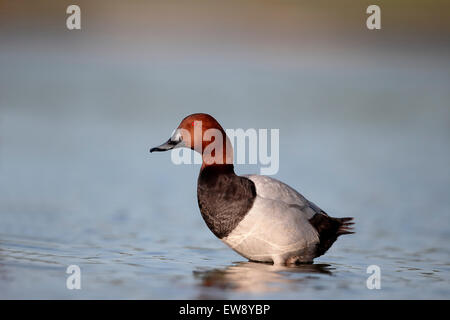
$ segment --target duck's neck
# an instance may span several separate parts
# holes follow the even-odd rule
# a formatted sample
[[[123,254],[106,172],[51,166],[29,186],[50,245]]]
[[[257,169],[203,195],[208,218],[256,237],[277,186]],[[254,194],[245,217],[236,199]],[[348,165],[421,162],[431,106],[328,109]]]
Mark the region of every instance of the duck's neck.
[[[222,143],[213,141],[203,147],[202,154],[202,165],[201,170],[209,166],[230,166],[230,164],[233,169],[233,159],[234,161],[233,153],[233,149],[229,139],[225,134],[225,138]]]
[[[229,175],[235,175],[234,169],[234,165],[232,164],[213,164],[205,165],[205,163],[204,162],[200,170],[200,176],[207,176],[216,177],[219,175],[224,175],[222,174]]]

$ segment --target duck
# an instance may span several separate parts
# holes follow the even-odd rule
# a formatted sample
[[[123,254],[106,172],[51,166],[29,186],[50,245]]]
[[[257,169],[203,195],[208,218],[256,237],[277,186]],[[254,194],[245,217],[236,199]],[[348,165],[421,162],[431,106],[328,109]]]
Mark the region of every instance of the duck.
[[[202,163],[197,182],[197,200],[201,215],[207,226],[214,235],[236,252],[250,261],[269,263],[276,265],[290,265],[312,263],[314,259],[324,254],[333,244],[339,236],[353,233],[353,217],[334,218],[329,215],[290,186],[272,177],[254,174],[240,176],[235,173],[233,161],[233,149],[229,138],[220,124],[213,116],[205,113],[194,113],[184,118],[168,140],[159,146],[151,148],[149,152],[161,152],[179,148],[188,148],[202,155]]]

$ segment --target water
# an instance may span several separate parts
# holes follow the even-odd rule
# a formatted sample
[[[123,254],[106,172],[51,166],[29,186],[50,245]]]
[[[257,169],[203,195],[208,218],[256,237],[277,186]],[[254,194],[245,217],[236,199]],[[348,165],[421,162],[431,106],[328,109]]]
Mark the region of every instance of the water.
[[[0,298],[135,299],[259,298],[264,299],[450,299],[449,167],[450,109],[450,60],[439,55],[406,57],[402,54],[387,57],[377,51],[359,61],[343,54],[279,61],[274,58],[259,61],[236,56],[203,55],[149,58],[124,52],[106,55],[84,48],[76,50],[65,41],[57,52],[48,52],[38,44],[27,44],[32,50],[16,50],[15,46],[1,50],[0,99]],[[275,177],[291,185],[332,215],[355,217],[356,234],[341,237],[328,252],[312,265],[285,267],[247,262],[214,237],[201,218],[196,201],[197,165],[176,166],[170,160],[170,154],[149,154],[148,149],[166,140],[184,116],[194,112],[210,112],[227,128],[280,128],[280,170]],[[82,274],[82,290],[66,290],[66,267],[74,264],[80,266]],[[381,290],[369,290],[366,286],[368,265],[378,265],[381,269]],[[237,166],[237,173],[257,172],[258,166]]]

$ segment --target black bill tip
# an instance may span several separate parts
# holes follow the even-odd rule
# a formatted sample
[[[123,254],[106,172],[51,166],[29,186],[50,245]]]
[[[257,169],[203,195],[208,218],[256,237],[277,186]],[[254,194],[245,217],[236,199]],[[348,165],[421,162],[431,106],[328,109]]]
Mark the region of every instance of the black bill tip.
[[[160,151],[164,151],[166,150],[162,150],[157,147],[154,147],[149,150],[150,153]]]

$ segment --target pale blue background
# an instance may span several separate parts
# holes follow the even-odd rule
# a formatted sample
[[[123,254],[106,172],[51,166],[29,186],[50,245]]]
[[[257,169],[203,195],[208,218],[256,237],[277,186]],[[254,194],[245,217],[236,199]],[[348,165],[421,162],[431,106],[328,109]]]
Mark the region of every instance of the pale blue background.
[[[65,2],[23,6],[6,1],[1,11],[0,46],[0,298],[152,298],[175,299],[183,298],[360,299],[449,299],[450,90],[449,36],[440,19],[419,20],[405,28],[406,8],[386,4],[382,30],[375,34],[364,29],[365,2],[339,8],[327,2],[324,7],[288,2],[209,4],[193,1],[190,6],[157,2],[96,2],[95,6],[80,2],[83,14],[82,31],[65,31]],[[166,140],[183,117],[194,112],[209,112],[226,128],[280,128],[280,171],[275,177],[286,182],[334,216],[355,216],[357,234],[340,238],[326,255],[316,260],[317,265],[289,269],[249,263],[217,240],[204,224],[197,207],[196,182],[199,166],[173,165],[168,154],[148,154],[148,149]],[[72,263],[82,267],[82,290],[70,291],[65,288],[65,270]],[[373,263],[382,269],[382,290],[366,289],[366,268]],[[416,8],[412,5],[406,12],[415,17],[432,9],[434,13],[450,12],[436,7]],[[258,166],[238,166],[238,173],[257,172]]]

